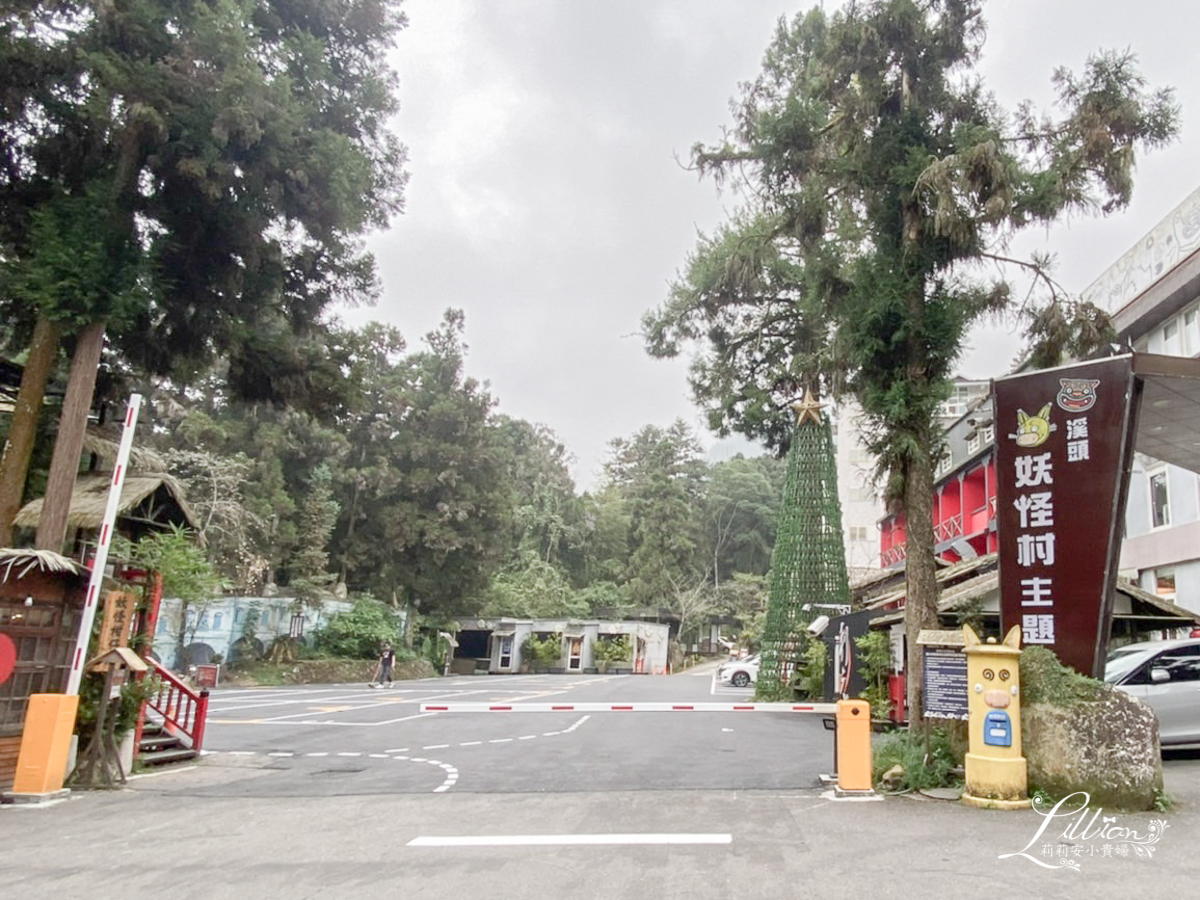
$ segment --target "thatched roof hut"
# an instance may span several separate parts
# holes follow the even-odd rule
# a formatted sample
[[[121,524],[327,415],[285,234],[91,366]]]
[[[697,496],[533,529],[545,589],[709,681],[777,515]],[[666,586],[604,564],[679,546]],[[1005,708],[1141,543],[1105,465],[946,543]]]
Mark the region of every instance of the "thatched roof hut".
[[[164,531],[174,524],[196,531],[199,521],[184,497],[182,486],[168,474],[129,474],[124,480],[117,512],[118,528],[132,537],[150,531]],[[68,528],[91,530],[100,528],[107,505],[111,475],[84,475],[77,479],[67,518]],[[43,500],[39,498],[30,502],[17,513],[13,525],[21,528],[36,528],[40,520]]]

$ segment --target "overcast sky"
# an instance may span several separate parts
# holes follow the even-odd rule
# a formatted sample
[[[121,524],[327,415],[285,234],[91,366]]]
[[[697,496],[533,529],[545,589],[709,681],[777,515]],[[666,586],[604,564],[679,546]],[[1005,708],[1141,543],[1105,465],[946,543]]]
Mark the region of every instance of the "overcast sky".
[[[393,60],[401,80],[397,131],[410,150],[407,209],[388,232],[372,237],[384,290],[378,306],[345,315],[355,325],[374,318],[398,326],[413,347],[450,306],[466,310],[469,374],[489,382],[502,413],[551,426],[576,457],[574,475],[581,488],[594,487],[611,439],[681,417],[696,427],[707,447],[714,444],[688,394],[685,361],[651,360],[637,334],[642,313],[660,304],[697,237],[720,223],[737,201],[682,167],[694,142],[718,140],[740,83],[754,78],[777,21],[814,5],[772,0],[405,0],[410,26],[400,34]],[[1059,64],[1079,71],[1089,53],[1100,48],[1134,49],[1150,85],[1174,85],[1184,114],[1181,141],[1139,160],[1133,205],[1106,220],[1083,219],[1023,239],[1019,252],[1043,245],[1057,253],[1060,282],[1079,292],[1200,184],[1200,8],[1194,0],[1150,0],[1142,4],[1104,0],[993,0],[982,72],[1001,103],[1011,109],[1021,99],[1049,102],[1051,73]],[[994,329],[974,338],[961,374],[984,378],[1002,373],[1018,348],[1016,339]]]

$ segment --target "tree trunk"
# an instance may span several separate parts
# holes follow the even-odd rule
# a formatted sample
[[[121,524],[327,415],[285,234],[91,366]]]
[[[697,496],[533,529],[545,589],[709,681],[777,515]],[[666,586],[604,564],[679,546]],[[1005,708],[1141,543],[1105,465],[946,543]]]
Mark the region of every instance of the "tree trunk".
[[[62,552],[66,534],[68,514],[77,472],[104,341],[105,321],[86,326],[79,335],[73,357],[35,543],[36,549]]]
[[[43,315],[37,319],[10,425],[9,434],[0,462],[0,546],[9,546],[12,542],[12,521],[20,509],[47,384],[56,361],[59,344],[60,326]]]
[[[938,596],[932,515],[933,477],[931,460],[922,450],[921,455],[908,460],[904,476],[904,507],[906,519],[906,590],[905,611],[906,661],[905,666],[910,727],[923,728],[924,649],[916,642],[921,629],[936,629],[938,624],[937,606]]]

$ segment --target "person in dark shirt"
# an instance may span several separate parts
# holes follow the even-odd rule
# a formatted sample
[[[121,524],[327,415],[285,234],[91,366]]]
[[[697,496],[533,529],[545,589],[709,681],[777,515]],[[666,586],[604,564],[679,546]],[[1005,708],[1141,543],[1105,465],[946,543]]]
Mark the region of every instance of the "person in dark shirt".
[[[384,642],[381,649],[381,653],[376,672],[376,679],[372,681],[370,687],[376,687],[376,680],[379,687],[392,686],[393,680],[393,668],[395,661],[395,652],[389,642]]]

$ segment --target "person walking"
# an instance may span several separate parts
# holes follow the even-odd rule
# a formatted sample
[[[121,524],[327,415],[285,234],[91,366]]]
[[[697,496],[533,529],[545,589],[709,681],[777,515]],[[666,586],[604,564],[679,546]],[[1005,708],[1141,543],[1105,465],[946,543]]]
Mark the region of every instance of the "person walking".
[[[376,672],[376,676],[372,681],[369,687],[391,687],[393,682],[393,669],[395,662],[395,652],[389,642],[383,642],[379,661]]]

